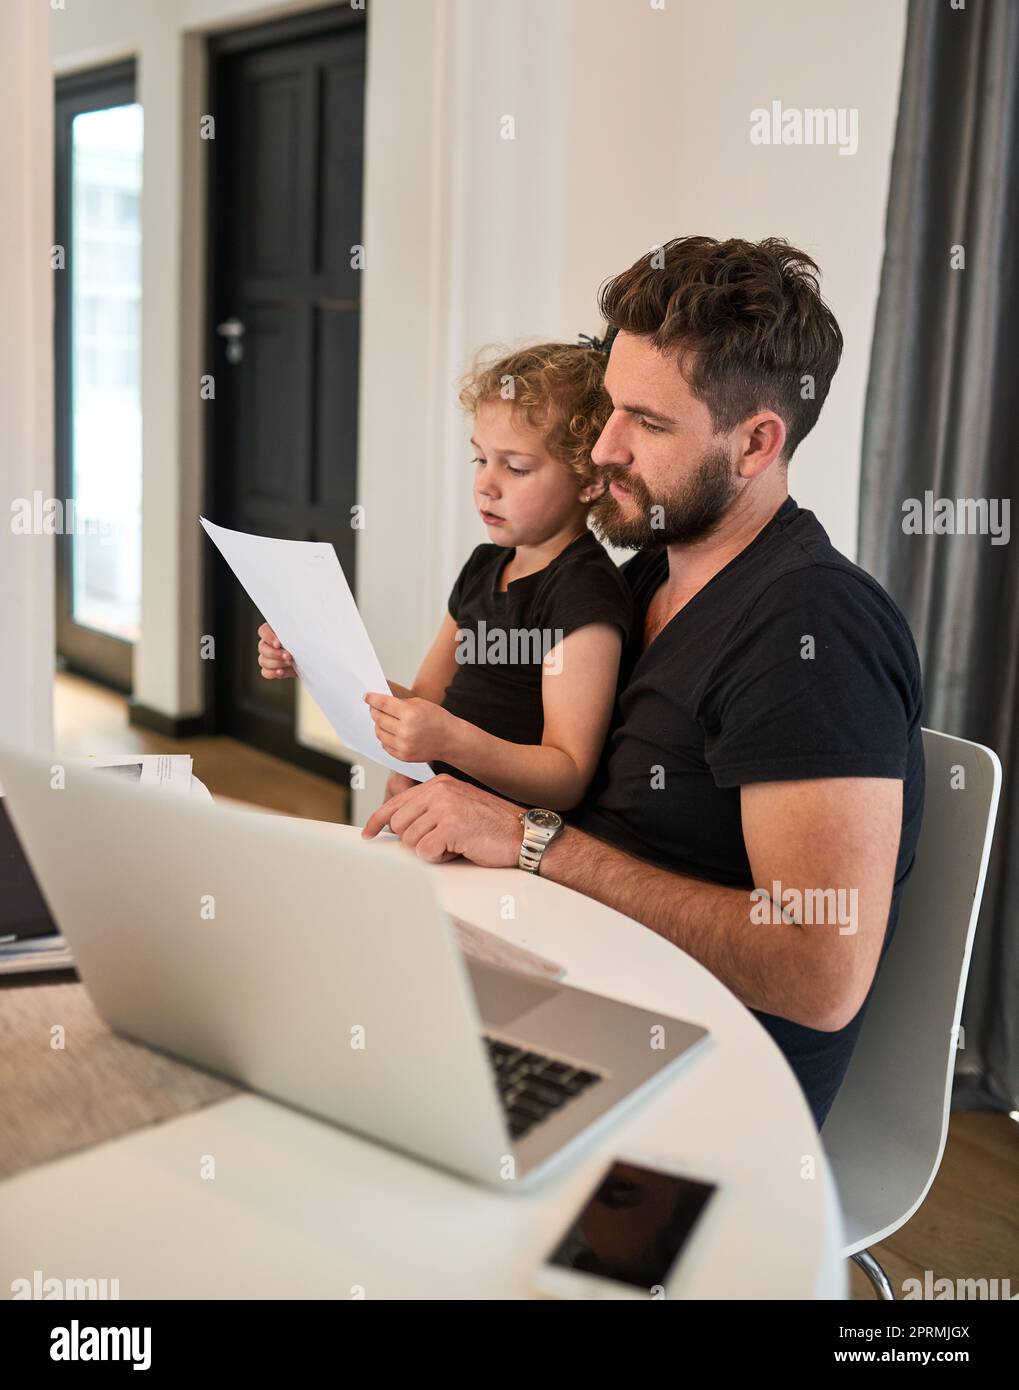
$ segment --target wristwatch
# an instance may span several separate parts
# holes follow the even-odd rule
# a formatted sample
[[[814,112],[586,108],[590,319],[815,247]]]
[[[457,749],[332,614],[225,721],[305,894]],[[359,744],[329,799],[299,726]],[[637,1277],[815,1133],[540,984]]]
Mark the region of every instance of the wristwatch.
[[[518,867],[534,874],[538,874],[543,853],[550,842],[563,828],[563,820],[556,812],[546,809],[532,809],[520,815],[520,821],[524,829],[523,838],[518,859]]]

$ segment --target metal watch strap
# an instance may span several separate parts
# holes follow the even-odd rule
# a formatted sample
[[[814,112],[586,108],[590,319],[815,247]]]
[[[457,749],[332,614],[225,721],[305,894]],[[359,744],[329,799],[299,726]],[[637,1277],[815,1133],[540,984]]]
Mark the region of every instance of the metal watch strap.
[[[548,845],[558,832],[548,837],[543,836],[526,823],[525,817],[521,815],[520,819],[524,829],[524,833],[518,857],[518,867],[531,873],[538,874],[542,857]]]
[[[548,842],[537,836],[533,830],[525,826],[524,835],[518,858],[518,867],[530,872],[537,874],[539,870],[542,856]]]

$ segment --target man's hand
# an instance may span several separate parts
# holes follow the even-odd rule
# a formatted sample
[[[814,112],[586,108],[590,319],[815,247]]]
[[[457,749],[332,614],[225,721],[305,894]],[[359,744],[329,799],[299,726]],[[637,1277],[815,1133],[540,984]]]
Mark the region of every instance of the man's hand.
[[[521,808],[513,803],[444,774],[391,797],[368,819],[362,832],[362,838],[372,838],[386,826],[421,858],[429,862],[438,863],[460,855],[483,867],[516,867],[523,834],[520,822]]]
[[[391,694],[368,693],[363,698],[369,706],[377,737],[385,750],[392,756],[406,762],[441,760],[447,757],[454,728],[460,721],[440,706],[428,700],[416,697],[401,698]]]

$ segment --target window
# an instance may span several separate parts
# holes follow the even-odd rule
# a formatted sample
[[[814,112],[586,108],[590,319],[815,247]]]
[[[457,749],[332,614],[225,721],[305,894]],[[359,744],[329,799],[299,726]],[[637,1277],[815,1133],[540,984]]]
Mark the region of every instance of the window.
[[[129,689],[132,645],[140,637],[142,453],[141,406],[141,203],[143,120],[141,107],[135,102],[133,64],[119,67],[59,80],[57,90],[56,243],[65,247],[65,269],[57,273],[56,314],[58,496],[75,504],[68,510],[58,558],[58,648],[69,665]]]

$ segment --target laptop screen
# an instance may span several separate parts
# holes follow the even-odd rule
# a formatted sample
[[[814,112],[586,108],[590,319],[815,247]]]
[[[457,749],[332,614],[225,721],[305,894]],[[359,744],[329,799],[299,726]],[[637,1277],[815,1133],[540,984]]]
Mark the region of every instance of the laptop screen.
[[[22,938],[55,934],[58,930],[50,914],[33,873],[24,854],[6,810],[4,800],[0,797],[0,942],[9,937]]]

